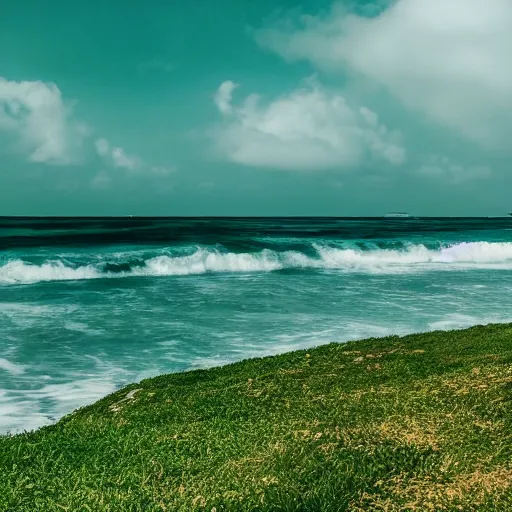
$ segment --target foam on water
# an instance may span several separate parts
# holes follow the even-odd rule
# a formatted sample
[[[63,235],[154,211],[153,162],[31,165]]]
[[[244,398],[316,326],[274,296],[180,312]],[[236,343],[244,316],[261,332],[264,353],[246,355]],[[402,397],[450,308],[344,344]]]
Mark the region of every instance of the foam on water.
[[[93,371],[80,372],[63,368],[59,371],[66,382],[55,382],[49,375],[25,375],[25,368],[6,360],[0,359],[0,368],[8,371],[14,377],[22,378],[22,385],[16,389],[0,389],[0,434],[20,432],[51,424],[63,416],[82,406],[92,403],[130,382],[136,382],[168,371],[165,361],[177,362],[182,369],[208,368],[226,364],[248,357],[258,357],[278,354],[292,350],[308,348],[335,341],[337,342],[374,336],[384,336],[394,334],[405,335],[419,330],[412,325],[405,323],[394,324],[363,322],[345,322],[342,332],[338,327],[321,330],[302,331],[276,334],[272,342],[266,345],[255,342],[239,344],[236,337],[231,336],[224,346],[218,346],[219,353],[208,355],[201,353],[195,354],[186,351],[183,343],[161,343],[157,362],[163,366],[141,365],[140,352],[135,361],[124,359],[125,368],[119,366],[119,362],[111,363],[98,357],[87,355],[82,356],[95,362]],[[450,329],[472,325],[479,323],[484,324],[493,320],[474,316],[455,314],[440,318],[430,323],[427,330]]]
[[[27,284],[45,281],[72,280],[92,279],[101,277],[101,275],[95,268],[88,266],[82,266],[77,268],[73,268],[65,265],[62,261],[54,261],[38,265],[27,263],[21,260],[16,260],[8,262],[0,268],[0,283],[7,284],[23,283]]]
[[[98,336],[104,334],[104,331],[100,329],[94,329],[89,327],[85,324],[80,322],[65,322],[64,327],[69,330],[79,332],[87,335]]]
[[[99,399],[116,390],[115,382],[109,376],[89,378],[74,380],[69,382],[54,384],[46,384],[37,389],[12,390],[0,389],[0,433],[27,431],[46,425],[52,424],[58,419],[76,409]],[[44,411],[43,402],[52,403],[51,415]]]
[[[25,366],[23,365],[17,364],[10,361],[4,358],[0,358],[0,370],[4,370],[13,375],[21,375],[25,370]]]
[[[429,330],[433,331],[438,330],[444,331],[449,330],[468,328],[475,325],[485,325],[495,323],[507,323],[512,322],[512,316],[506,315],[496,315],[490,314],[485,317],[466,314],[452,313],[437,321],[431,322],[428,324]]]
[[[471,242],[455,244],[432,250],[421,244],[407,245],[400,249],[372,249],[368,250],[331,247],[326,245],[312,244],[317,256],[312,256],[296,251],[276,251],[268,249],[253,253],[222,252],[217,249],[199,248],[192,254],[184,256],[160,255],[146,259],[140,264],[130,265],[131,253],[124,253],[126,262],[120,271],[107,270],[109,263],[102,257],[100,261],[78,266],[58,260],[48,261],[38,265],[20,259],[9,261],[0,267],[0,284],[27,284],[48,281],[58,281],[139,276],[178,276],[209,273],[243,273],[268,272],[286,269],[330,269],[348,272],[395,273],[420,272],[442,270],[485,269],[512,269],[512,243],[500,242]],[[119,260],[123,255],[116,254],[116,265],[120,265]]]

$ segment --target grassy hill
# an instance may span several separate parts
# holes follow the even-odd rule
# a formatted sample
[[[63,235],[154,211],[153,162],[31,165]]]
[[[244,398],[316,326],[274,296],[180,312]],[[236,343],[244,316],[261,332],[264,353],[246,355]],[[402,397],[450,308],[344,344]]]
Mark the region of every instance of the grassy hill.
[[[442,332],[328,345],[312,350],[247,361],[215,369],[162,376],[134,384],[64,418],[55,425],[15,437],[0,437],[0,511],[87,511],[299,511],[512,510],[512,325],[494,325],[461,331]]]

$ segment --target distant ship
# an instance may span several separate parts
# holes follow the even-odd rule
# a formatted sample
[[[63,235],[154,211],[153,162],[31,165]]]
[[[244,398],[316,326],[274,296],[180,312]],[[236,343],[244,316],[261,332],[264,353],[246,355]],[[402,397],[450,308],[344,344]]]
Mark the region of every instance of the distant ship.
[[[398,212],[391,212],[393,213],[388,213],[383,217],[388,218],[410,218],[410,216],[408,213]]]

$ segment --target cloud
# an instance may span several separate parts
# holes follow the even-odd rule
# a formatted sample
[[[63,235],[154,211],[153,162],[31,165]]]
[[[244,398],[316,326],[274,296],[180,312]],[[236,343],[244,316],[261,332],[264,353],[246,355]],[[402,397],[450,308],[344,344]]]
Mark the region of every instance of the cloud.
[[[229,80],[221,84],[214,101],[224,118],[224,123],[214,132],[214,138],[219,150],[232,162],[251,166],[290,170],[316,170],[357,166],[368,157],[394,165],[401,165],[407,156],[400,142],[400,135],[391,131],[380,122],[377,115],[365,107],[357,109],[349,105],[343,96],[329,91],[310,78],[303,86],[264,105],[257,95],[248,95],[240,106],[234,106],[231,101],[235,84]]]
[[[165,176],[175,171],[175,167],[169,166],[150,165],[146,162],[137,156],[127,154],[123,148],[111,145],[111,144],[106,138],[100,138],[95,140],[94,145],[97,153],[107,165],[116,168],[125,169],[131,171],[141,171],[151,173],[155,175]]]
[[[0,77],[0,131],[9,133],[15,137],[18,150],[28,155],[28,159],[33,162],[62,165],[75,163],[80,160],[82,143],[89,132],[85,124],[72,120],[71,108],[64,104],[60,90],[55,84],[38,81],[11,81]]]
[[[222,83],[218,89],[214,97],[214,102],[217,107],[221,113],[226,114],[232,110],[232,106],[231,103],[234,90],[239,86],[233,82],[229,80]]]
[[[363,76],[379,84],[394,95],[406,108],[420,112],[435,122],[456,130],[465,137],[491,149],[509,147],[508,132],[512,127],[512,67],[509,62],[512,51],[512,2],[508,0],[429,0],[397,0],[379,16],[363,17],[350,14],[342,7],[336,6],[326,15],[301,17],[297,23],[290,22],[261,30],[257,34],[257,39],[261,45],[279,53],[288,60],[306,59],[322,69],[352,72],[353,76]]]
[[[106,139],[102,138],[95,140],[95,144],[96,150],[99,156],[103,157],[107,157],[109,155],[110,151],[110,145]]]
[[[483,165],[471,165],[465,166],[454,162],[446,156],[438,155],[431,155],[421,166],[418,170],[418,173],[425,176],[435,178],[441,177],[447,179],[452,182],[457,184],[466,181],[478,179],[483,179],[491,177],[492,173],[491,169],[487,166]]]
[[[100,138],[95,141],[95,145],[98,155],[104,159],[108,163],[114,167],[118,168],[122,168],[130,170],[135,170],[143,165],[142,161],[137,157],[128,155],[121,147],[111,147],[110,143],[105,138]]]
[[[87,161],[93,151],[106,163],[115,168],[146,171],[153,174],[163,176],[175,171],[172,166],[153,165],[145,162],[137,156],[128,154],[123,148],[111,145],[107,139],[103,138],[92,139],[93,130],[73,117],[71,105],[63,100],[61,91],[55,84],[38,81],[13,81],[0,77],[0,135],[5,134],[14,144],[13,151],[26,155],[30,162],[58,165],[78,164]]]
[[[139,164],[138,158],[134,156],[128,156],[122,148],[117,147],[112,149],[112,156],[113,162],[115,167],[130,169],[135,169]]]

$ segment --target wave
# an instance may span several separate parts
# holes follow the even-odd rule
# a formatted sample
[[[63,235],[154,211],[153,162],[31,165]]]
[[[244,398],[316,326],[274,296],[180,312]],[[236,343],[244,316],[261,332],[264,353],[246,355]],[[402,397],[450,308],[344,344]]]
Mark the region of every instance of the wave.
[[[372,248],[365,250],[358,248],[344,248],[313,244],[307,254],[299,251],[278,251],[267,249],[252,253],[223,252],[220,248],[197,248],[193,253],[182,256],[174,256],[166,254],[142,258],[134,258],[132,253],[116,254],[110,262],[107,257],[96,258],[90,257],[90,263],[77,265],[66,259],[49,260],[39,265],[19,259],[11,260],[0,266],[0,284],[26,284],[49,281],[80,280],[137,276],[180,276],[192,274],[269,272],[288,269],[317,269],[373,273],[401,273],[439,270],[486,269],[512,269],[512,243],[468,242],[433,249],[421,244],[404,246],[400,249],[390,249]]]

